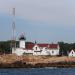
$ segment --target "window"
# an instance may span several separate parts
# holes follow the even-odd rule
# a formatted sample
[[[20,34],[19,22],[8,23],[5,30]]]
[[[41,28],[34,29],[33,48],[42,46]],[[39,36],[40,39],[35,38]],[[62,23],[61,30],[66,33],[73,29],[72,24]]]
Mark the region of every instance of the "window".
[[[54,51],[51,52],[54,53]]]
[[[37,51],[37,46],[36,49]]]
[[[73,55],[73,52],[72,53]]]

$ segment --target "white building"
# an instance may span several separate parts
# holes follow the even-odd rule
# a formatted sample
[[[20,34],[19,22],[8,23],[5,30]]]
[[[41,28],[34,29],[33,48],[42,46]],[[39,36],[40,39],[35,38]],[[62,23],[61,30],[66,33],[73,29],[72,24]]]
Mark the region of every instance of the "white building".
[[[35,44],[33,47],[33,55],[49,55],[54,56],[59,55],[59,45],[57,44]]]
[[[69,57],[75,57],[75,50],[71,50],[68,54]]]
[[[12,53],[14,53],[20,56],[21,55],[25,54],[38,55],[49,55],[54,56],[59,55],[59,49],[60,49],[58,44],[38,44],[30,43],[26,45],[25,40],[26,40],[24,36],[22,35],[19,39],[19,48],[14,49],[16,50],[12,49]]]

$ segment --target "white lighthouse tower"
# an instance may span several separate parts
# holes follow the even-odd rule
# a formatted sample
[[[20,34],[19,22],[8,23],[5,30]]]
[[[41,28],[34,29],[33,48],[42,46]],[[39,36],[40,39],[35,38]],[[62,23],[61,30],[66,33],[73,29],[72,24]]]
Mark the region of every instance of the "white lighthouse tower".
[[[25,41],[26,39],[24,35],[21,35],[19,39],[19,47],[23,49],[27,48],[25,46]]]

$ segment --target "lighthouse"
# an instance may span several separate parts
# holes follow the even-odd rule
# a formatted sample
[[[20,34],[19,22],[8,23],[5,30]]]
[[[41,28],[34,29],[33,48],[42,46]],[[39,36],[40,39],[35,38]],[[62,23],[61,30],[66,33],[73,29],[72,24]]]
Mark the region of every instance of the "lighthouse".
[[[25,49],[26,48],[25,45],[25,41],[26,39],[24,35],[21,35],[19,39],[19,47]]]

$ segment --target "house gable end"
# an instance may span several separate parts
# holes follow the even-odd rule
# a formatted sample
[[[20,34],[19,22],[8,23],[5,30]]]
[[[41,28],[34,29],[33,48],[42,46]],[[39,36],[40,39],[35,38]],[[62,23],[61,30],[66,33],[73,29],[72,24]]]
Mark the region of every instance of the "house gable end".
[[[34,45],[33,50],[39,50],[40,49],[38,45],[36,45],[38,44]]]
[[[69,56],[75,56],[75,51],[73,50],[71,50],[69,54]]]

